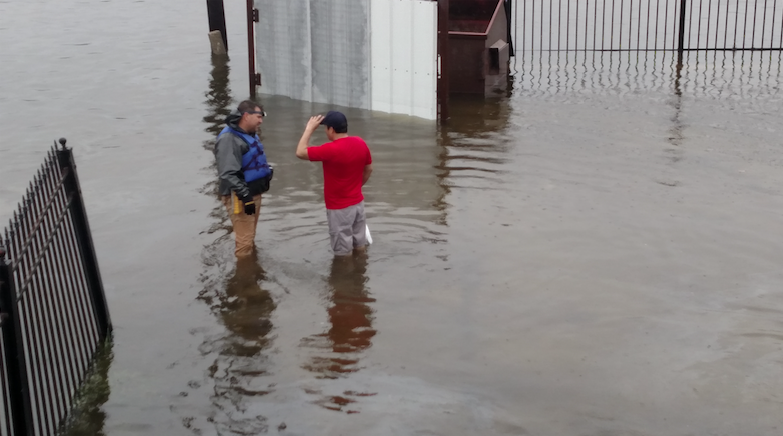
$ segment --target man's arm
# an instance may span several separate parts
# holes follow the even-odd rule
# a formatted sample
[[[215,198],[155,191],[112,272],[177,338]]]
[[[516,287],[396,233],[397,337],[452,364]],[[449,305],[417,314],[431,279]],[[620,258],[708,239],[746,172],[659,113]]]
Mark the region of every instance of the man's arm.
[[[235,192],[240,199],[249,197],[249,189],[242,176],[241,165],[241,161],[242,157],[241,152],[235,145],[234,135],[230,134],[224,134],[218,141],[216,145],[216,158],[219,178],[226,181],[231,186],[231,190]]]
[[[325,117],[318,115],[317,116],[311,117],[306,126],[301,138],[300,139],[296,151],[296,156],[300,159],[309,160],[308,155],[307,149],[309,146],[310,139],[313,133],[318,127]]]
[[[363,176],[363,180],[362,185],[366,184],[368,180],[369,180],[373,170],[372,164],[371,164],[364,166]]]

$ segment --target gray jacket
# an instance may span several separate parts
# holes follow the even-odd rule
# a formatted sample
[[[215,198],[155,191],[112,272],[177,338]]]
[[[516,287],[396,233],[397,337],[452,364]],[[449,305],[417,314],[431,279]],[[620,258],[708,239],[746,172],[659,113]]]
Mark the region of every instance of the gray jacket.
[[[216,157],[218,174],[219,174],[219,190],[221,195],[230,195],[232,191],[236,193],[239,198],[244,198],[250,195],[250,191],[241,168],[243,155],[248,152],[249,148],[246,142],[234,134],[223,134],[217,141],[214,152]],[[241,118],[242,114],[234,109],[227,117],[225,121],[228,126],[239,131],[244,132],[237,124]]]

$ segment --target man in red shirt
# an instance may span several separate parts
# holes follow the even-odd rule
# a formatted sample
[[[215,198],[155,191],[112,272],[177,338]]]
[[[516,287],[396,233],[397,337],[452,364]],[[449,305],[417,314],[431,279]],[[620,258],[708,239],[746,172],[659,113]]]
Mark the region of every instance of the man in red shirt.
[[[296,156],[301,159],[316,162],[322,162],[324,177],[324,193],[331,244],[335,256],[347,256],[356,251],[363,251],[369,243],[366,237],[366,220],[362,187],[369,179],[372,172],[372,160],[368,145],[359,137],[347,135],[347,120],[344,114],[336,111],[330,111],[324,116],[319,115],[310,118],[297,147]],[[319,125],[324,125],[329,142],[320,146],[309,146],[310,138]]]

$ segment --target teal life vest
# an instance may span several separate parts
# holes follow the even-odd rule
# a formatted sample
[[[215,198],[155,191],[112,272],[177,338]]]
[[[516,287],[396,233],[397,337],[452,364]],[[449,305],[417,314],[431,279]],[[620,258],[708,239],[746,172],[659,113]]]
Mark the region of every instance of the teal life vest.
[[[249,150],[242,156],[242,165],[241,169],[245,178],[245,182],[252,182],[268,176],[272,173],[266,157],[263,147],[257,135],[250,135],[227,126],[218,134],[218,138],[227,133],[231,133],[241,138],[244,142],[248,144]]]

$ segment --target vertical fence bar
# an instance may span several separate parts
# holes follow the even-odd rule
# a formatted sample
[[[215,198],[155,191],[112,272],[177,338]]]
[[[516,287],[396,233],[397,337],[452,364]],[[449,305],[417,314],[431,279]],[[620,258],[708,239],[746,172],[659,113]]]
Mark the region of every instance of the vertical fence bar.
[[[663,50],[667,50],[667,43],[666,45],[667,39],[668,28],[669,16],[668,14],[669,10],[669,6],[670,0],[665,0],[665,4],[664,23],[664,33]]]
[[[727,48],[728,27],[729,13],[729,6],[730,0],[726,0],[726,14],[724,34],[724,43],[723,48]]]
[[[590,0],[585,0],[585,53],[587,50],[588,33],[590,30]]]
[[[698,50],[701,46],[701,18],[704,10],[702,9],[704,0],[699,0],[699,29],[697,30],[698,34],[696,36],[696,49]],[[710,14],[708,10],[707,15],[707,35],[711,34],[710,33],[709,29],[710,23]],[[707,6],[709,9],[710,2],[711,1],[707,0]]]
[[[654,45],[656,52],[658,49],[658,33],[660,25],[659,18],[660,4],[660,0],[656,0],[656,7],[655,24],[655,28]]]
[[[716,10],[715,39],[714,46],[713,48],[717,50],[718,46],[718,42],[720,22],[720,3],[719,0],[716,6]]]
[[[618,39],[619,43],[618,48],[620,51],[622,48],[622,40],[623,22],[624,0],[620,0],[620,12],[619,33]]]
[[[601,48],[603,52],[605,45],[605,37],[606,11],[606,0],[603,0],[602,9],[602,43]]]
[[[693,14],[694,0],[691,0],[690,5],[689,11],[688,26],[688,36],[687,47],[689,48],[691,47],[691,43],[693,26]]]
[[[767,11],[767,0],[765,0],[764,5],[763,18],[762,22],[762,26],[761,39],[760,48],[764,49],[764,41],[766,25]]]
[[[551,52],[552,48],[552,31],[553,9],[553,0],[550,0],[549,15],[549,32],[548,36],[549,42],[549,49]],[[559,52],[559,48],[558,46],[558,50]]]
[[[629,39],[628,50],[633,50],[632,39],[633,17],[633,0],[629,0],[630,5],[629,8]],[[638,1],[641,2],[641,0]]]
[[[532,4],[531,17],[530,24],[531,22],[531,52],[535,50],[535,39],[534,41],[535,33],[535,10],[536,0],[534,0],[530,3]]]
[[[599,0],[595,0],[594,9],[594,24],[593,28],[594,32],[593,49],[595,51],[597,47],[597,12]]]
[[[8,419],[12,421],[13,431],[13,436],[31,436],[33,431],[33,413],[27,365],[23,344],[22,328],[11,266],[6,261],[6,249],[0,243],[0,308],[3,314],[1,327],[4,347],[3,353],[5,361],[3,363],[8,375],[8,394],[10,405],[10,415]]]
[[[776,16],[776,12],[777,0],[773,0],[773,10],[771,22],[771,27],[772,31],[771,32],[770,43],[770,47],[771,49],[774,45],[774,32],[775,28],[774,24]],[[783,23],[781,26],[781,35],[783,35]],[[781,47],[782,49],[783,47],[783,43]]]
[[[614,27],[615,7],[615,1],[617,0],[612,0],[612,12],[611,16],[610,37],[610,50],[613,49],[614,33]]]
[[[755,48],[756,23],[758,4],[758,0],[754,1],[754,12],[753,19],[752,32],[751,45],[751,49]],[[765,8],[764,13],[766,16],[766,0],[765,1]]]
[[[646,36],[645,51],[649,50],[649,42],[650,26],[651,4],[651,0],[648,0],[647,18],[646,27]]]
[[[522,17],[523,21],[522,26],[522,42],[521,46],[523,51],[523,60],[526,49],[525,40],[527,28],[526,15],[527,8],[525,3],[523,0],[521,10],[522,8]],[[517,4],[517,13],[518,15],[520,7]]]
[[[61,167],[68,169],[68,174],[64,182],[65,192],[73,197],[70,210],[76,232],[77,241],[85,264],[85,271],[91,298],[98,323],[100,341],[104,340],[110,335],[112,328],[103,286],[93,242],[79,183],[76,168],[71,149],[67,149],[65,139],[60,139],[62,147],[57,153]]]
[[[542,1],[540,9],[540,32],[539,51],[543,52],[543,34],[544,28],[543,30],[544,16],[544,5],[543,1]],[[550,49],[551,47],[551,40],[550,42]]]
[[[748,17],[749,1],[751,0],[745,0],[746,5],[744,18],[743,20],[742,45],[743,51],[746,47],[746,38],[748,21]]]
[[[562,25],[561,21],[562,11],[562,1],[558,0],[558,17],[557,38],[557,51],[559,52],[561,48],[561,43]]]
[[[570,17],[571,1],[567,0],[567,16],[566,23],[567,21],[566,28],[566,46],[567,46],[566,50],[570,50]]]
[[[687,0],[681,0],[680,5],[679,28],[678,52],[679,60],[679,65],[682,66],[682,58],[684,47],[685,26],[686,22],[685,13],[686,12]]]

